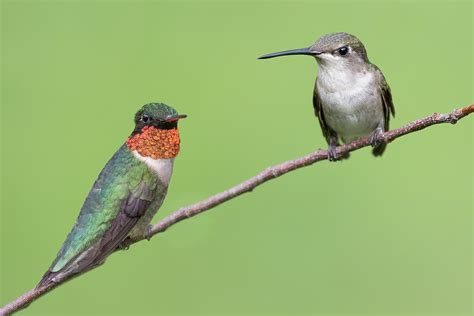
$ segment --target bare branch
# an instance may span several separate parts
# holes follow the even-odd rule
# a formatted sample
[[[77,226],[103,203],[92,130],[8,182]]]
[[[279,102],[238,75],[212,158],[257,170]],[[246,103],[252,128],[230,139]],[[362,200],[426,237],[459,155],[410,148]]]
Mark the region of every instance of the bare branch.
[[[270,180],[274,179],[294,170],[311,165],[319,161],[328,159],[328,154],[326,150],[319,150],[308,155],[292,160],[287,161],[269,168],[245,181],[229,189],[208,198],[195,204],[181,208],[165,218],[152,227],[151,236],[163,232],[171,226],[183,220],[201,213],[215,207],[220,204],[232,199],[252,190],[258,186]],[[404,135],[418,131],[430,126],[443,123],[449,123],[454,124],[462,118],[474,112],[474,104],[446,114],[435,113],[430,116],[412,122],[400,128],[385,132],[382,136],[386,142],[390,142]],[[31,303],[69,279],[66,279],[56,284],[51,284],[44,287],[33,289],[14,300],[0,309],[0,315],[9,315],[21,309],[25,308]],[[337,153],[341,156],[345,154],[370,145],[370,138],[366,137],[341,146],[337,148]],[[130,241],[127,245],[131,245],[139,241]]]

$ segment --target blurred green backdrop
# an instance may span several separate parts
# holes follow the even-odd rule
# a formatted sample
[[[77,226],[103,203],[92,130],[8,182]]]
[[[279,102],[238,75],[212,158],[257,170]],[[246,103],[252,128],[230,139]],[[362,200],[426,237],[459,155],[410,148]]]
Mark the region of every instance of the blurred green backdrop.
[[[367,47],[370,60],[380,66],[392,88],[397,112],[392,128],[437,111],[446,112],[473,102],[473,2],[292,2],[114,1],[30,1],[2,1],[2,96],[1,298],[1,305],[34,286],[53,259],[75,219],[85,197],[103,165],[131,132],[133,113],[146,102],[165,101],[190,117],[181,123],[182,146],[167,199],[156,220],[183,206],[197,201],[237,183],[272,165],[326,146],[312,111],[311,96],[317,68],[312,58],[298,57],[261,61],[255,58],[264,53],[306,46],[325,33],[344,30],[360,37]],[[285,176],[207,213],[178,224],[164,234],[111,257],[104,266],[61,287],[30,306],[23,315],[459,315],[472,314],[473,118],[468,117],[455,126],[442,125],[405,137],[391,144],[382,159],[373,159],[368,148],[352,154],[351,160],[340,163],[323,162]]]

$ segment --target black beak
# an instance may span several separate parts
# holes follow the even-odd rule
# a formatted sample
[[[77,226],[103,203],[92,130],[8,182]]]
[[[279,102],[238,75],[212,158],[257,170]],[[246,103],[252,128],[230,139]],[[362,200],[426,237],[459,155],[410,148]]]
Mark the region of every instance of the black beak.
[[[187,117],[187,115],[183,114],[179,115],[177,115],[169,117],[164,121],[169,122],[175,122],[181,119],[183,119]]]
[[[311,51],[311,47],[306,47],[308,48],[303,48],[290,50],[272,53],[261,56],[257,59],[265,59],[282,56],[293,55],[308,55],[313,56],[321,54],[322,52],[315,51]]]

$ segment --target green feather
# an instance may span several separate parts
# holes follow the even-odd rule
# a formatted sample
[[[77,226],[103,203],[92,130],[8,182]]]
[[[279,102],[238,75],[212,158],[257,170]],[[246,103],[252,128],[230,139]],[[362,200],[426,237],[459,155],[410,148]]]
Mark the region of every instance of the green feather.
[[[146,165],[135,158],[126,145],[123,145],[113,156],[105,166],[88,195],[73,228],[69,234],[50,270],[56,272],[62,269],[72,260],[100,239],[103,235],[119,212],[122,201],[128,196],[130,192],[136,192],[141,182],[145,181],[154,191],[157,186],[157,180],[156,176],[152,175]]]

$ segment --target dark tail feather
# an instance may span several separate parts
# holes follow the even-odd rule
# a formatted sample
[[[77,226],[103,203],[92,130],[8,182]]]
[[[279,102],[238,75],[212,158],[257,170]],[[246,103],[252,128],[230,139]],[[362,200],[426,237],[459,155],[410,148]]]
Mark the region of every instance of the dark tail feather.
[[[49,269],[43,276],[39,283],[36,286],[36,288],[40,288],[51,285],[51,284],[56,283],[61,283],[72,278],[73,278],[86,271],[68,272],[64,272],[64,270],[62,270],[55,272],[51,272]],[[58,276],[59,274],[59,279],[54,280],[54,278]]]
[[[46,273],[45,273],[40,281],[35,288],[40,288],[55,283],[63,282],[69,280],[98,266],[102,264],[105,260],[105,258],[99,258],[100,260],[98,262],[96,257],[90,258],[90,260],[86,260],[79,262],[77,267],[72,272],[67,265],[58,271],[54,272],[48,269]],[[55,277],[59,277],[55,280],[54,279]],[[52,267],[55,265],[53,263]]]
[[[374,156],[382,156],[386,148],[387,144],[388,143],[382,143],[373,148],[372,152]]]

